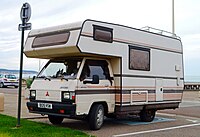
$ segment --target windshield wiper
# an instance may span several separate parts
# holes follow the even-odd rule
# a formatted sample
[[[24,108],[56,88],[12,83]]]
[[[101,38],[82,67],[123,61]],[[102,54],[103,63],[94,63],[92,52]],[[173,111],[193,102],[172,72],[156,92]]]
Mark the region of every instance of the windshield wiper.
[[[67,81],[68,81],[68,78],[64,76],[60,79],[63,80],[63,79]]]
[[[44,80],[48,80],[51,81],[51,78],[48,76],[41,76],[36,78],[44,78]]]
[[[48,80],[51,81],[51,78],[49,77],[45,77],[44,80]]]

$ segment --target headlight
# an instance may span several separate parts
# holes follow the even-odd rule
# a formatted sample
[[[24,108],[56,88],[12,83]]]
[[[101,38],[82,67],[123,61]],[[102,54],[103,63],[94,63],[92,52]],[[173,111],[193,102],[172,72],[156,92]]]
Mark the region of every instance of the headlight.
[[[36,91],[34,90],[30,90],[30,100],[35,100],[36,96]]]
[[[36,91],[30,91],[30,95],[31,97],[35,97],[36,95]]]
[[[64,92],[63,95],[63,99],[69,99],[70,97],[70,96],[69,92]]]
[[[62,102],[75,103],[75,92],[71,91],[62,91],[62,95],[61,93],[62,97]]]

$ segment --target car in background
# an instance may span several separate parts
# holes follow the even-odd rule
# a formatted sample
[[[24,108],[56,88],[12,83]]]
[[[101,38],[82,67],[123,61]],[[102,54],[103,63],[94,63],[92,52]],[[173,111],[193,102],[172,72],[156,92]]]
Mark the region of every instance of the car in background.
[[[0,88],[1,88],[9,86],[15,86],[13,87],[18,88],[19,84],[19,81],[15,75],[11,74],[0,74]]]

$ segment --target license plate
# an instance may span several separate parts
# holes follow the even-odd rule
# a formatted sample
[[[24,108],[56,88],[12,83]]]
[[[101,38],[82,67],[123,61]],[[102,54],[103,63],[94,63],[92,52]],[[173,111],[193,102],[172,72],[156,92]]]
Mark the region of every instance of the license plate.
[[[52,109],[52,104],[48,103],[38,103],[38,108],[41,108]]]

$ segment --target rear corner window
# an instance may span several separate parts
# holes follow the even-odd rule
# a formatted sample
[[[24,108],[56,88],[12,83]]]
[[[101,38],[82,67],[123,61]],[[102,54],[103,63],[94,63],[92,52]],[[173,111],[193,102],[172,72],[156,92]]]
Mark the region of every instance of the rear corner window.
[[[66,33],[53,34],[49,34],[38,36],[34,39],[32,47],[34,48],[43,47],[50,46],[59,45],[67,43],[67,42],[69,38],[70,33],[68,32],[64,32]]]
[[[106,42],[108,42],[112,43],[113,41],[113,30],[114,29],[110,28],[99,26],[94,25],[93,28],[93,36],[94,40]]]

